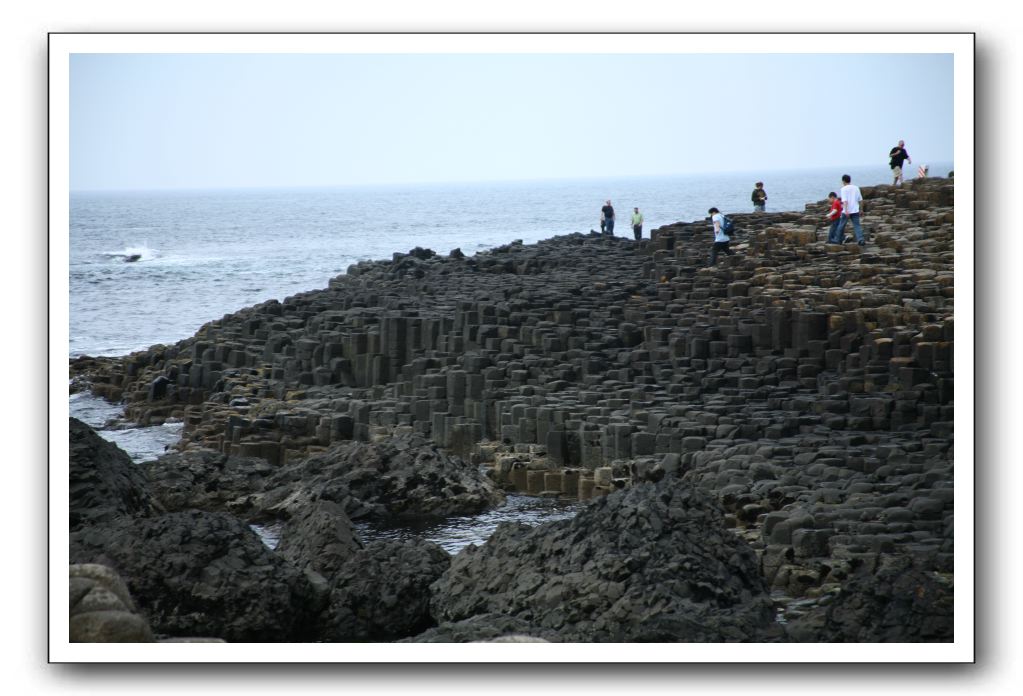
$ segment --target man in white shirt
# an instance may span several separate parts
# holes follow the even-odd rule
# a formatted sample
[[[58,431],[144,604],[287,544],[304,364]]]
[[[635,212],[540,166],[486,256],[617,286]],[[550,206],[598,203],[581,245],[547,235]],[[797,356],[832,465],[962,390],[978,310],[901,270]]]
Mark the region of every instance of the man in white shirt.
[[[843,239],[844,228],[850,219],[852,221],[857,244],[862,247],[866,245],[860,221],[860,217],[862,213],[862,204],[863,198],[859,187],[852,184],[850,175],[846,174],[842,176],[843,185],[839,193],[842,203],[842,216],[837,229],[836,235],[839,240]]]

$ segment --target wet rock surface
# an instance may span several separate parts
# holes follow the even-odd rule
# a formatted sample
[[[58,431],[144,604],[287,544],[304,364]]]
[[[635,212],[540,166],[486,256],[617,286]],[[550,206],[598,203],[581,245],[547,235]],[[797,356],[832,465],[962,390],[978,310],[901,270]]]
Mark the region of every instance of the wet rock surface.
[[[205,449],[224,455],[224,472],[208,477],[210,459],[180,487],[159,476],[162,500],[225,507],[245,519],[287,519],[317,500],[334,502],[352,519],[427,511],[447,515],[441,499],[494,503],[455,476],[439,486],[412,478],[434,463],[390,451],[413,436],[491,471],[494,482],[511,490],[586,498],[677,475],[717,500],[732,534],[748,543],[770,588],[793,597],[832,597],[835,588],[881,598],[887,594],[852,581],[896,559],[897,574],[945,577],[952,568],[954,496],[954,184],[936,177],[891,186],[864,187],[867,246],[826,244],[821,230],[826,204],[813,202],[800,212],[736,214],[735,254],[706,269],[711,234],[706,220],[661,227],[639,244],[615,236],[573,234],[526,246],[517,242],[479,254],[440,256],[422,248],[386,261],[359,263],[321,289],[258,305],[206,324],[193,338],[115,359],[77,358],[71,366],[74,383],[107,398],[127,401],[127,416],[147,425],[178,417],[185,423],[181,455]],[[905,639],[952,639],[947,624],[911,620]],[[844,618],[832,616],[820,634],[847,640]],[[246,480],[231,458],[262,461]],[[701,631],[673,623],[662,631],[696,636]]]

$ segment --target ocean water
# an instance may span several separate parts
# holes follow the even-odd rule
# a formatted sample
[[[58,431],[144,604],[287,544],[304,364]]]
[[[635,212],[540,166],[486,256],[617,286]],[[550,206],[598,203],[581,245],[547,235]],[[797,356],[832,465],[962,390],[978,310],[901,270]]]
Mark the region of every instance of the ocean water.
[[[123,410],[121,406],[96,397],[87,392],[78,392],[70,395],[69,402],[70,414],[90,426],[106,439],[117,445],[130,456],[134,462],[139,463],[156,459],[177,443],[181,436],[183,424],[179,422],[170,422],[157,426],[138,427],[123,418]]]
[[[533,526],[544,523],[573,517],[582,504],[572,500],[556,498],[542,498],[518,494],[508,494],[503,504],[477,515],[454,516],[444,519],[425,519],[395,523],[369,522],[357,522],[353,525],[363,542],[386,541],[405,542],[417,537],[437,544],[454,556],[468,544],[483,545],[501,523],[511,521]],[[273,549],[278,545],[283,527],[280,523],[267,525],[250,525],[268,547]]]
[[[518,239],[528,243],[554,236],[599,229],[599,208],[610,198],[617,213],[616,235],[632,237],[628,221],[633,207],[639,207],[645,218],[644,233],[661,225],[704,218],[713,205],[726,212],[750,212],[750,193],[757,177],[765,182],[769,211],[797,210],[839,188],[841,173],[849,173],[862,186],[890,181],[887,167],[866,169],[789,171],[757,176],[749,174],[475,184],[272,190],[72,193],[70,200],[70,296],[69,355],[122,355],[160,343],[173,343],[193,335],[204,323],[259,302],[326,287],[329,280],[360,259],[383,259],[421,245],[444,255],[457,247],[468,255]]]
[[[599,230],[600,207],[610,198],[616,210],[618,236],[632,237],[629,221],[634,206],[644,214],[644,236],[653,228],[676,222],[703,219],[712,205],[727,213],[751,211],[750,193],[756,180],[765,182],[768,211],[800,210],[840,187],[840,174],[847,173],[861,186],[890,182],[890,170],[882,163],[879,167],[664,177],[313,189],[71,193],[70,199],[68,356],[114,356],[188,338],[207,322],[254,304],[326,287],[329,280],[360,260],[387,259],[421,245],[444,255],[457,247],[469,255],[519,239],[528,244],[557,235]],[[155,458],[180,437],[180,423],[141,429],[123,421],[121,408],[86,394],[73,394],[69,401],[69,413],[92,425],[104,437],[117,443],[137,461]],[[450,550],[468,543],[479,543],[499,519],[551,520],[567,514],[562,506],[515,501],[490,517],[466,518],[423,531]],[[952,164],[930,164],[933,175],[946,175]],[[402,530],[379,530],[384,536],[405,534]]]

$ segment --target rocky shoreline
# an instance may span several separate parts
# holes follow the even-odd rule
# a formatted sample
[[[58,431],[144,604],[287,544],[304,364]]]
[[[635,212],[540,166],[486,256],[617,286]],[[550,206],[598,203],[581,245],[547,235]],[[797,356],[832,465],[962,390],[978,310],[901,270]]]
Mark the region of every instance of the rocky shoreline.
[[[212,636],[223,640],[426,641],[493,640],[512,633],[550,641],[950,641],[953,637],[953,479],[954,187],[951,179],[923,179],[896,187],[865,187],[867,247],[827,245],[818,230],[826,205],[812,202],[803,212],[737,214],[736,255],[704,268],[710,238],[705,220],[661,227],[640,244],[595,233],[556,237],[531,246],[515,243],[470,257],[421,249],[353,266],[327,288],[261,304],[209,323],[190,339],[117,358],[71,360],[72,385],[125,404],[128,417],[145,425],[181,418],[185,425],[179,449],[132,472],[72,422],[72,458],[71,563],[104,564],[119,574],[157,637]],[[487,544],[450,556],[431,543],[362,543],[352,521],[477,513],[499,503],[504,491],[592,500],[575,518],[533,528],[503,524]],[[246,525],[253,522],[283,522],[281,544],[271,552]],[[774,619],[772,593],[799,599],[781,624]]]

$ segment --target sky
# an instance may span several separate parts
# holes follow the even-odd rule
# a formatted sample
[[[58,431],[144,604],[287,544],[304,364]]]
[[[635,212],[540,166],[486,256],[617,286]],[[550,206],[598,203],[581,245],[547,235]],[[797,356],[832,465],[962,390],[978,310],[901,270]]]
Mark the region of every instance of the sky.
[[[953,57],[949,54],[253,54],[78,54],[70,56],[70,190],[194,189],[488,181],[661,175],[876,165],[901,138],[915,161],[953,162]]]

